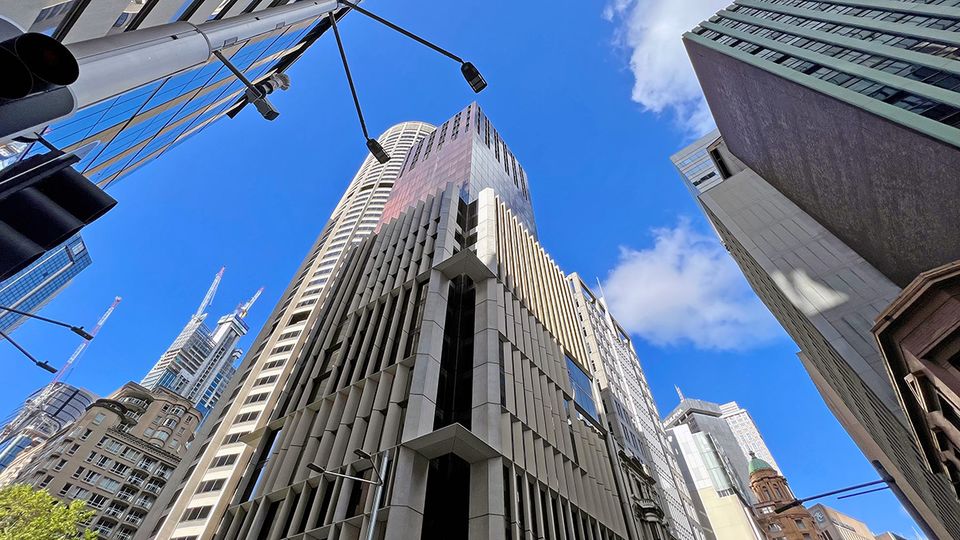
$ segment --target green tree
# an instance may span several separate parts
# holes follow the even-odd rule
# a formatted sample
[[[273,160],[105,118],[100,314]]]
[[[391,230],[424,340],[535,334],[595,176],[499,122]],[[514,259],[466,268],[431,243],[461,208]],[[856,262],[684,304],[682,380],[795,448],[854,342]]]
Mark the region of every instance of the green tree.
[[[95,512],[86,510],[86,503],[78,499],[67,505],[55,499],[46,490],[35,490],[30,486],[21,484],[0,489],[0,540],[94,540],[98,537],[94,532],[84,529],[81,523],[91,518]]]

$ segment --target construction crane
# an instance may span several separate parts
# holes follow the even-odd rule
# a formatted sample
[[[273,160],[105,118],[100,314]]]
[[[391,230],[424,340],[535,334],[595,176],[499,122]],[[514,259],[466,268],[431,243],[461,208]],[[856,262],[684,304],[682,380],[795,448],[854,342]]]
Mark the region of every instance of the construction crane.
[[[225,266],[223,266],[216,275],[211,285],[193,317],[197,319],[202,319],[205,315],[206,310],[212,302],[220,282],[225,271]]]
[[[49,436],[62,427],[59,421],[45,412],[43,408],[53,394],[58,383],[63,381],[77,361],[86,349],[91,340],[96,336],[121,301],[121,297],[117,296],[109,307],[102,315],[93,329],[89,334],[89,338],[84,339],[50,383],[35,397],[27,401],[22,409],[5,425],[0,433],[0,442],[6,442],[15,433],[25,430],[30,430]]]
[[[237,313],[240,318],[245,318],[252,306],[262,293],[265,287],[260,287],[252,297],[246,303],[241,306],[238,306]]]
[[[55,383],[62,381],[76,362],[86,349],[91,340],[96,336],[107,320],[121,301],[121,297],[117,296],[107,310],[103,314],[95,326],[90,333],[90,337],[83,340],[61,369],[57,373],[48,388],[49,388]]]

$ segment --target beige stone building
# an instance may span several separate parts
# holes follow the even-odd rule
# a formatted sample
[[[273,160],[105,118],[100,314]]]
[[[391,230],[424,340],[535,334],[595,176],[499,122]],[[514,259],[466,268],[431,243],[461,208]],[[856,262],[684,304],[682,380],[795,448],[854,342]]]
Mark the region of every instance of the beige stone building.
[[[875,536],[866,524],[854,518],[822,504],[817,504],[810,507],[809,510],[814,519],[819,535],[820,540],[874,540]]]
[[[88,526],[103,540],[129,540],[137,530],[178,464],[200,421],[200,414],[187,400],[165,389],[151,391],[130,381],[108,397],[95,401],[77,421],[66,427],[34,450],[19,457],[15,464],[19,472],[15,482],[30,484],[66,501],[85,500],[89,509],[96,511]]]

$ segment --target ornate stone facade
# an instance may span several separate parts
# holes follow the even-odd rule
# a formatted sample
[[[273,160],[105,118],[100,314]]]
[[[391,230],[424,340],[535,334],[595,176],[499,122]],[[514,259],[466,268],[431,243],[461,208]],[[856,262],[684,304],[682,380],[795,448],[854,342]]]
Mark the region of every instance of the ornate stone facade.
[[[777,509],[797,501],[784,478],[768,463],[758,458],[751,451],[749,467],[750,486],[759,502],[755,506],[758,522],[768,540],[809,540],[817,537],[817,529],[811,513],[802,506],[798,505],[778,513]]]

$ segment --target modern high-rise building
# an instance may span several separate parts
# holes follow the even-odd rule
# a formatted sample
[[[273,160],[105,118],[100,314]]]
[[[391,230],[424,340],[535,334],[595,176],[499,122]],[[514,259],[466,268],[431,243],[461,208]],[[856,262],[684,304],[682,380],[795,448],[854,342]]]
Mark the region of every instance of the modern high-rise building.
[[[377,140],[394,159],[382,165],[372,156],[366,157],[299,270],[261,331],[239,368],[240,374],[230,387],[230,397],[214,417],[217,421],[208,421],[198,433],[198,441],[185,460],[186,468],[178,471],[175,480],[180,488],[166,494],[162,510],[151,515],[142,532],[144,537],[167,538],[193,537],[211,538],[253,452],[245,447],[239,437],[265,429],[295,362],[289,361],[303,350],[325,289],[344,253],[370,235],[375,229],[402,167],[404,155],[435,128],[422,122],[403,122],[385,131]],[[180,522],[188,509],[199,505],[211,507],[209,515]],[[237,423],[219,421],[224,417],[235,418],[243,416],[247,420]]]
[[[588,354],[606,414],[609,432],[618,446],[616,452],[626,477],[630,475],[630,462],[638,462],[642,470],[636,483],[642,483],[644,474],[651,479],[649,491],[657,494],[658,500],[646,500],[638,495],[631,502],[631,514],[639,517],[636,529],[642,530],[641,538],[673,538],[680,540],[703,538],[695,507],[672,448],[663,427],[659,413],[629,335],[619,324],[610,312],[603,297],[595,294],[576,273],[567,278],[573,292],[587,347]],[[661,515],[654,521],[650,506],[656,506]],[[658,530],[658,525],[666,530]]]
[[[214,55],[206,63],[158,80],[141,83],[130,71],[131,81],[104,80],[103,87],[118,88],[117,95],[82,108],[72,115],[49,126],[45,138],[59,149],[75,153],[83,159],[74,167],[102,188],[108,186],[224,116],[235,114],[246,105],[245,87]],[[18,0],[0,0],[0,14],[26,30],[46,33],[68,45],[75,52],[99,51],[88,40],[107,36],[117,39],[117,45],[134,30],[152,29],[172,22],[183,22],[198,25],[210,21],[237,22],[239,17],[264,18],[274,9],[283,9],[288,0],[179,0],[92,2],[68,0],[53,0],[49,2],[25,2]],[[235,40],[219,50],[255,85],[285,71],[329,28],[329,19],[324,15],[292,24],[273,26],[249,39]],[[0,155],[5,163],[12,161],[10,153],[22,157],[46,151],[39,142],[26,146],[8,144]],[[350,9],[337,7],[333,12],[339,19]],[[182,26],[177,31],[187,31],[192,27]]]
[[[722,418],[722,411],[716,403],[681,397],[681,403],[664,419],[664,426],[679,463],[695,506],[701,516],[699,520],[707,538],[718,540],[764,539],[763,533],[759,529],[753,516],[753,506],[755,499],[750,488],[749,465],[746,457],[728,424]]]
[[[96,394],[59,381],[51,383],[28,396],[23,405],[11,414],[0,430],[0,472],[4,471],[23,450],[42,443],[58,431],[81,417],[89,405],[97,399]]]
[[[261,292],[259,291],[246,303],[220,318],[213,330],[205,324],[206,313],[224,271],[221,268],[200,306],[174,341],[139,384],[149,389],[165,388],[184,397],[205,416],[217,402],[224,392],[227,383],[235,372],[234,362],[242,355],[237,346],[240,339],[249,331],[244,319]]]
[[[715,229],[753,287],[801,349],[800,358],[831,410],[883,477],[892,476],[894,492],[930,538],[960,538],[960,504],[946,474],[932,470],[918,447],[871,330],[880,314],[907,284],[921,273],[960,259],[960,216],[953,203],[960,195],[955,171],[960,162],[960,68],[957,33],[960,28],[960,9],[955,2],[834,2],[806,0],[740,0],[684,35],[684,42],[722,137],[710,154],[725,179],[697,196]]]
[[[754,171],[746,167],[721,140],[717,155],[731,175],[698,197],[712,225],[756,292],[801,350],[798,356],[830,409],[882,476],[889,475],[895,480],[893,491],[930,537],[944,539],[960,537],[960,507],[947,478],[930,471],[915,444],[871,331],[875,318],[895,299],[900,289],[891,280]]]
[[[841,3],[809,0],[739,0],[682,37],[721,134],[731,153],[901,288],[920,273],[960,259],[960,215],[952,204],[960,195],[955,173],[960,161],[960,7],[952,0],[934,3],[894,0],[881,4],[866,0]]]
[[[152,391],[130,381],[106,398],[95,400],[76,422],[60,430],[43,444],[20,456],[13,466],[20,470],[15,483],[27,483],[38,488],[43,488],[64,501],[82,500],[95,513],[88,526],[103,540],[130,540],[141,525],[146,515],[154,505],[157,497],[166,487],[173,471],[177,466],[201,419],[200,414],[182,397],[164,388]]]
[[[39,259],[8,279],[0,282],[0,306],[32,313],[41,309],[66,287],[74,277],[91,264],[91,258],[80,235],[75,235],[57,248],[49,251]],[[11,312],[0,310],[0,331],[10,333],[28,318]]]
[[[342,256],[310,322],[308,336],[294,353],[293,371],[267,424],[217,460],[216,465],[236,462],[238,454],[252,452],[239,483],[229,490],[230,505],[217,526],[216,538],[307,537],[365,538],[369,530],[384,540],[418,538],[626,538],[627,532],[591,378],[587,355],[570,289],[564,275],[522,223],[533,215],[526,192],[514,178],[513,160],[501,176],[508,155],[493,137],[485,140],[485,118],[475,104],[460,113],[458,130],[452,118],[420,152],[443,150],[466,139],[479,139],[466,160],[427,162],[436,173],[411,176],[420,185],[404,190],[406,170],[397,180],[397,192],[412,204],[382,219],[378,232],[352,247]],[[485,188],[473,194],[465,169],[482,162],[499,165],[488,169]],[[183,527],[212,509],[198,499],[178,520]],[[284,313],[276,327],[291,325],[292,313]],[[224,417],[224,424],[241,417]]]
[[[747,410],[741,407],[734,401],[720,405],[722,417],[730,427],[744,454],[748,455],[752,452],[759,458],[782,474],[782,471],[774,459],[750,414]]]

